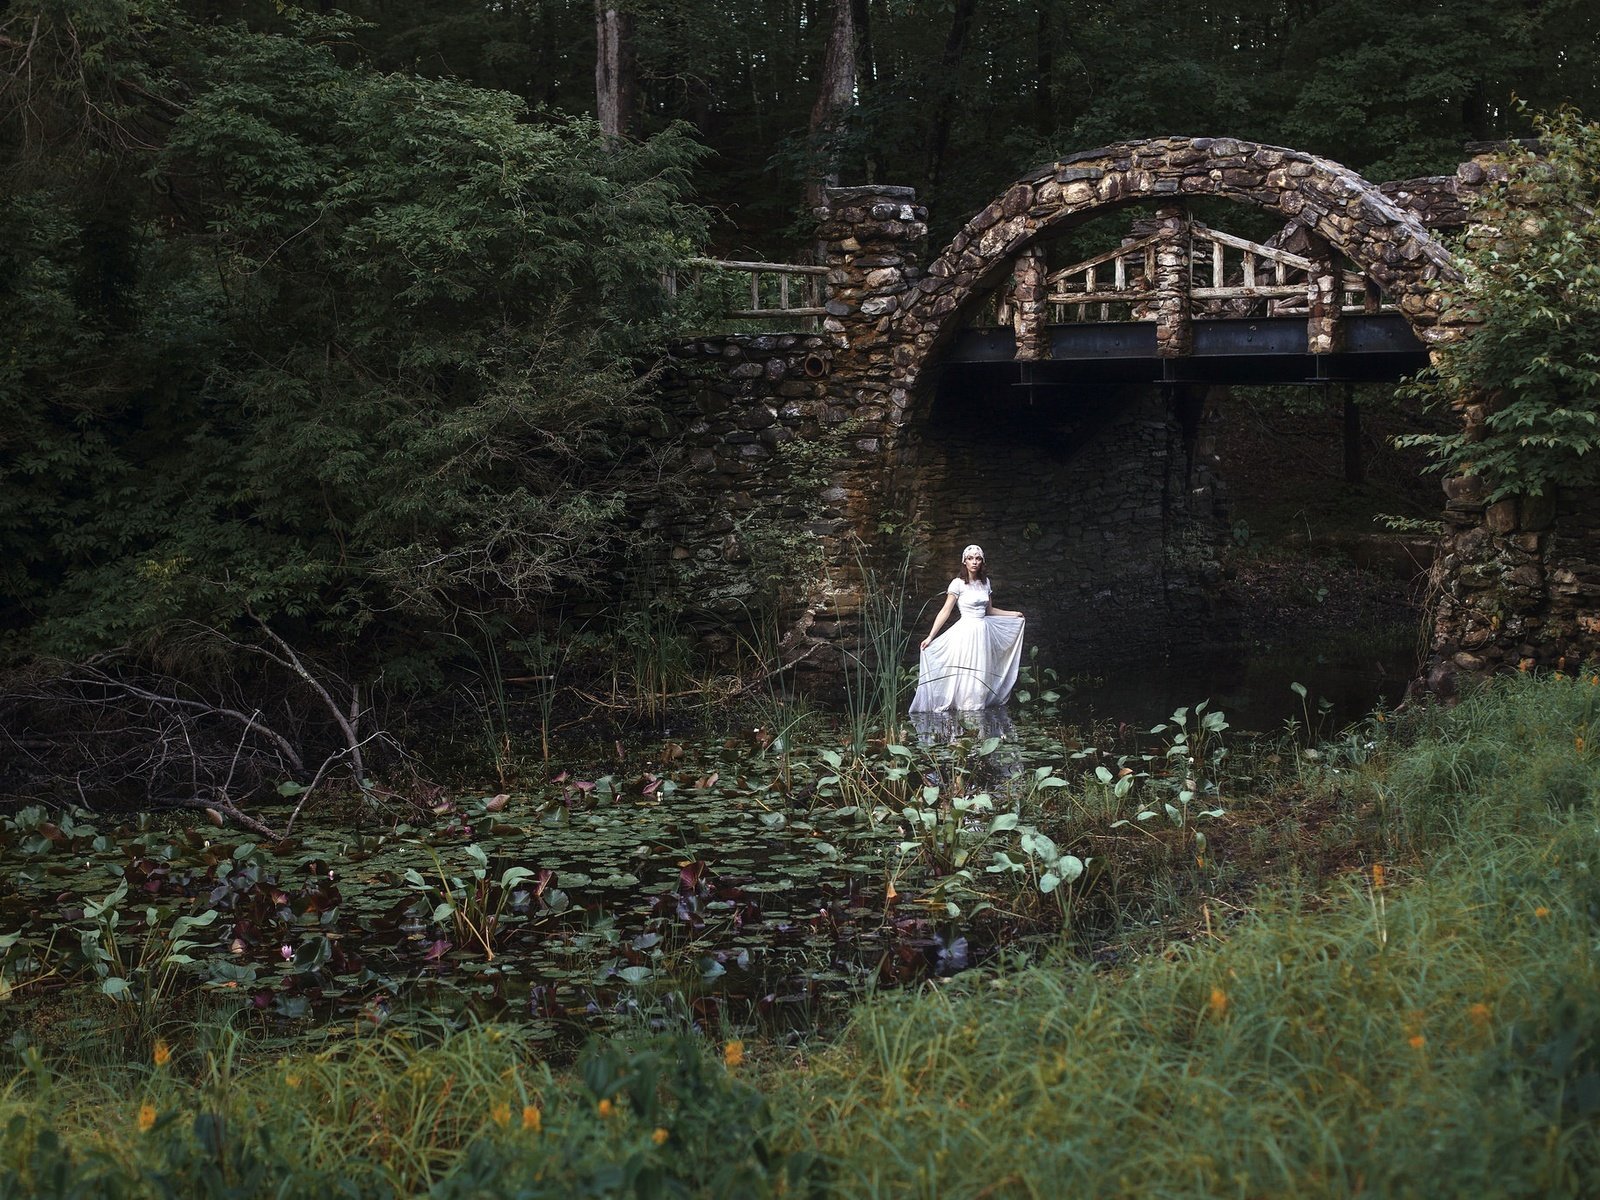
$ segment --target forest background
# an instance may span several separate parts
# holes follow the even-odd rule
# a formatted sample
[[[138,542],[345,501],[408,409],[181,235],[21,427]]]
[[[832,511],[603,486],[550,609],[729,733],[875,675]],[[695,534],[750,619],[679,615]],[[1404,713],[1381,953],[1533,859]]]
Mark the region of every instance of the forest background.
[[[1454,707],[1413,705],[1331,732],[1307,702],[1278,738],[1252,749],[1208,698],[1152,728],[1075,729],[1037,718],[1035,740],[914,748],[814,719],[773,685],[758,729],[738,706],[701,703],[686,736],[634,736],[672,645],[672,582],[631,514],[676,486],[650,403],[664,345],[706,312],[667,303],[660,274],[700,254],[790,260],[809,252],[808,203],[825,180],[914,185],[938,243],[1019,173],[1058,155],[1140,135],[1236,135],[1327,155],[1378,181],[1452,170],[1469,142],[1539,133],[1543,148],[1480,213],[1505,236],[1464,255],[1486,325],[1427,385],[1445,400],[1498,388],[1513,399],[1485,440],[1511,484],[1593,486],[1600,421],[1600,128],[1560,106],[1600,112],[1600,10],[1589,0],[1076,2],[821,0],[352,4],[348,10],[215,0],[15,0],[0,9],[0,964],[0,1195],[603,1195],[1414,1194],[1597,1195],[1600,1176],[1600,849],[1595,842],[1600,674],[1513,674]],[[530,752],[561,700],[610,670],[622,685],[614,738]],[[1549,203],[1542,221],[1509,220],[1526,197]]]
[[[7,729],[52,727],[52,748],[13,745],[0,790],[15,795],[49,778],[219,808],[267,778],[313,787],[337,765],[365,781],[385,731],[426,718],[444,683],[549,671],[552,620],[585,598],[599,642],[635,639],[659,581],[640,584],[636,505],[671,482],[650,442],[649,377],[666,341],[688,318],[660,294],[660,272],[698,253],[790,260],[807,252],[808,196],[823,179],[912,185],[930,207],[935,244],[1023,170],[1063,153],[1146,134],[1228,134],[1321,153],[1379,181],[1452,170],[1468,142],[1530,132],[1514,102],[1597,110],[1599,14],[1582,0],[1475,0],[1396,7],[1373,0],[1161,2],[821,0],[471,3],[353,3],[345,7],[148,0],[13,2],[0,21],[0,649],[9,670]],[[149,730],[182,719],[185,750],[151,756]],[[264,755],[254,781],[237,776],[241,724]]]

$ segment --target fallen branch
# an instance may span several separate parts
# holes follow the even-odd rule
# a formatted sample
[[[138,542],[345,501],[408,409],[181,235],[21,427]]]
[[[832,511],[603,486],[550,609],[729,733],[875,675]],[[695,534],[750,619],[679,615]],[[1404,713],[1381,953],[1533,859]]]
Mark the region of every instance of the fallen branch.
[[[288,836],[287,830],[281,834],[257,819],[243,812],[227,800],[210,800],[199,798],[169,798],[160,798],[156,803],[167,809],[197,810],[220,819],[216,823],[227,820],[271,842],[279,842]]]

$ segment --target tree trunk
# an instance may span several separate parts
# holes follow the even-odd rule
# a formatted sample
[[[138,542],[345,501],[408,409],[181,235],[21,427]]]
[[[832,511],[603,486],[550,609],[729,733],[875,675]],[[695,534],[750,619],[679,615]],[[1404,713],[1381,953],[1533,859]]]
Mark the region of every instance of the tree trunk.
[[[878,83],[877,68],[871,33],[870,0],[852,0],[852,17],[855,29],[856,69],[859,96],[865,102]],[[876,182],[882,175],[883,159],[874,149],[873,140],[869,132],[863,139],[862,162],[863,182],[870,184]]]
[[[935,82],[938,95],[928,133],[925,176],[929,193],[940,183],[958,93],[957,76],[975,14],[977,0],[957,0]]]
[[[808,205],[814,208],[824,203],[826,187],[839,185],[839,152],[837,144],[838,133],[853,103],[856,83],[855,32],[853,17],[853,0],[834,0],[833,21],[823,60],[818,92],[810,117],[809,140],[812,162],[806,193]]]
[[[623,11],[611,0],[596,0],[596,50],[595,71],[597,114],[602,134],[613,138],[636,137],[639,131],[636,74],[633,41],[633,15]]]
[[[863,90],[871,89],[877,82],[876,67],[871,36],[870,13],[870,0],[852,0],[852,18],[855,36],[857,76]]]
[[[1362,436],[1360,410],[1355,398],[1353,385],[1346,385],[1343,396],[1342,417],[1344,481],[1349,484],[1361,484],[1364,480],[1364,468],[1362,454]]]
[[[1054,64],[1054,29],[1047,0],[1040,0],[1037,7],[1036,51],[1035,127],[1040,133],[1048,134],[1053,129],[1055,107],[1052,80]]]

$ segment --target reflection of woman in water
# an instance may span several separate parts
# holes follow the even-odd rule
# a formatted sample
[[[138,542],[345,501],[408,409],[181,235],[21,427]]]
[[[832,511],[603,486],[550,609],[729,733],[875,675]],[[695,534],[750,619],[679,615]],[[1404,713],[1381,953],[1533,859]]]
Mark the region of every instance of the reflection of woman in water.
[[[1016,681],[1020,664],[1024,620],[1021,612],[998,609],[992,605],[992,590],[982,549],[974,544],[963,549],[961,574],[949,583],[946,601],[934,621],[928,637],[923,640],[918,686],[911,707],[911,713],[974,710],[1005,703]],[[960,617],[944,637],[937,637],[954,608],[959,608]]]

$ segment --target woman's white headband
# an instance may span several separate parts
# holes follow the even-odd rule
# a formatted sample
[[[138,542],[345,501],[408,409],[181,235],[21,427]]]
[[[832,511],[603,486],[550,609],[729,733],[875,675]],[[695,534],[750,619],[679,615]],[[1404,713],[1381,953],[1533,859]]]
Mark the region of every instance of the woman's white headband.
[[[975,544],[967,546],[962,552],[961,557],[963,560],[970,556],[975,554],[981,557],[985,557],[982,548]]]

